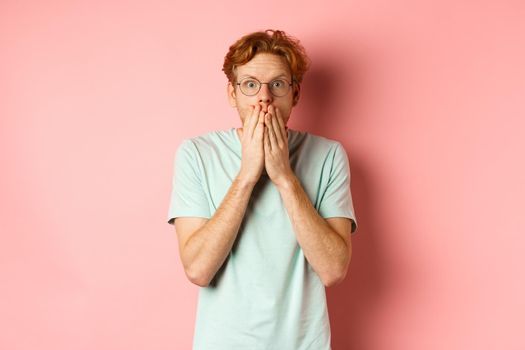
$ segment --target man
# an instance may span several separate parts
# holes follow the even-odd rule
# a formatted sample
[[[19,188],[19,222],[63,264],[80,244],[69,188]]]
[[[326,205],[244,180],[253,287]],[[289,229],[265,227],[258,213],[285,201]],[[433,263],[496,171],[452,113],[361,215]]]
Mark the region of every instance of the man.
[[[330,350],[330,328],[324,287],[335,285],[345,278],[351,256],[351,235],[358,230],[350,190],[350,168],[345,150],[338,141],[287,128],[292,109],[298,102],[302,78],[308,67],[306,54],[300,43],[280,31],[267,30],[246,35],[231,46],[225,58],[223,69],[229,80],[227,91],[230,104],[237,109],[243,127],[211,132],[182,141],[176,153],[168,223],[174,224],[179,241],[180,256],[188,279],[200,286],[193,349],[220,350],[295,349]]]

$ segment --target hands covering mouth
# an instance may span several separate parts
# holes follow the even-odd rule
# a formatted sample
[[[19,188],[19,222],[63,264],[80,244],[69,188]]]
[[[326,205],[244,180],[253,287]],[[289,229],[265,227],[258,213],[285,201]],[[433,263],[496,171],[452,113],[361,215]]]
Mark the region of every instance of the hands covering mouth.
[[[270,106],[272,106],[272,107],[275,112],[275,106],[274,106],[270,104],[270,105],[265,105],[260,103],[259,106],[261,107],[261,111],[265,113],[268,113],[269,109]],[[287,130],[288,128],[285,124],[285,129]],[[256,105],[251,105],[255,108]]]

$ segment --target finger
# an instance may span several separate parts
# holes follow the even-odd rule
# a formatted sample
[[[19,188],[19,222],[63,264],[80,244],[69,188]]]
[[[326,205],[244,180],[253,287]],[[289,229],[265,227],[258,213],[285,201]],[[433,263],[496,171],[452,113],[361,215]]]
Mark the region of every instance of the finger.
[[[287,134],[286,126],[285,126],[283,118],[279,109],[277,108],[275,108],[276,113],[277,117],[277,120],[281,129],[281,132],[285,141],[288,139]]]
[[[252,112],[252,115],[250,120],[249,131],[250,137],[253,137],[254,132],[258,122],[260,109],[261,108],[259,104],[257,104]]]
[[[268,155],[271,150],[271,147],[269,137],[269,128],[266,126],[264,126],[264,151],[266,156]]]
[[[257,119],[259,120],[257,121],[263,125],[261,126],[263,129],[264,131],[265,121],[265,112],[261,110],[260,110],[259,114]]]
[[[259,114],[257,123],[255,131],[255,139],[260,141],[263,137],[265,124],[264,126],[264,115]]]
[[[284,145],[284,142],[281,130],[280,131],[280,126],[277,120],[276,119],[275,111],[273,107],[272,106],[272,111],[270,121],[277,144],[281,147]]]
[[[270,116],[268,113],[266,117],[267,119],[267,120],[266,124],[268,125],[269,135],[270,144],[272,149],[275,147],[279,146],[278,145],[275,134],[274,135],[273,127],[271,124]]]

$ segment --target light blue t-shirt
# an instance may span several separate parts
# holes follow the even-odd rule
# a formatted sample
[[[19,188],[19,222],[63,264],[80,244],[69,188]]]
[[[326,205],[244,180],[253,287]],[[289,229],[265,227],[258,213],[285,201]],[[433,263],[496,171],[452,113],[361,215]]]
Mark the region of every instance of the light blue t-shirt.
[[[329,319],[324,285],[305,257],[297,239],[280,194],[264,171],[259,182],[255,185],[235,242],[227,258],[209,285],[199,289],[199,294],[193,344],[193,350],[329,350],[331,337]],[[174,163],[172,189],[168,214],[168,223],[173,224],[173,218],[182,216],[210,218],[218,208],[240,170],[242,150],[236,128],[215,131],[183,140],[176,151]],[[353,219],[352,235],[356,234],[357,226],[350,189],[350,169],[346,152],[338,141],[288,128],[289,152],[290,165],[321,218],[344,217]]]

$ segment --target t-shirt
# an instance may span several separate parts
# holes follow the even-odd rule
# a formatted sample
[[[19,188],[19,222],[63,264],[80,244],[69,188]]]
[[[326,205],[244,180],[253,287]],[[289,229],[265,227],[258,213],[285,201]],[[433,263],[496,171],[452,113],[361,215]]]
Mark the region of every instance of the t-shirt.
[[[264,171],[254,188],[235,242],[225,261],[208,286],[199,289],[193,344],[193,350],[293,350],[329,350],[331,337],[329,319],[324,285],[305,257],[297,239],[279,191]],[[168,223],[173,224],[174,217],[211,217],[223,200],[240,169],[242,148],[236,128],[225,129],[182,140],[175,154],[171,197],[168,214]],[[321,217],[344,217],[353,219],[351,234],[356,234],[357,226],[350,189],[350,169],[346,152],[338,141],[288,128],[289,159],[292,169]]]

